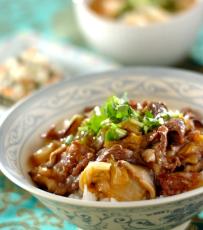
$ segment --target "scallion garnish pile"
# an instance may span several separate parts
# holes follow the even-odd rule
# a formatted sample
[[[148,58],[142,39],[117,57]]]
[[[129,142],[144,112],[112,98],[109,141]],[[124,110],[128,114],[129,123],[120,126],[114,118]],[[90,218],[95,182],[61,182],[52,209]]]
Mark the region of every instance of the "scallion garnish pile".
[[[143,112],[142,109],[134,110],[130,104],[126,94],[120,98],[116,96],[111,97],[101,106],[96,106],[93,110],[89,118],[86,119],[79,128],[79,131],[82,136],[89,134],[89,135],[96,136],[100,135],[102,131],[105,136],[105,140],[109,141],[118,140],[126,136],[128,132],[124,129],[122,127],[123,122],[128,120],[132,122],[138,126],[139,130],[145,134],[162,125],[171,118],[175,118],[182,117],[182,114],[179,112],[166,111],[162,112],[157,115],[153,115],[152,111],[147,110]]]
[[[150,6],[160,7],[170,12],[173,12],[177,10],[177,4],[176,0],[126,0],[123,5],[123,6],[119,15],[125,13],[127,11],[139,10],[140,9],[143,7]]]

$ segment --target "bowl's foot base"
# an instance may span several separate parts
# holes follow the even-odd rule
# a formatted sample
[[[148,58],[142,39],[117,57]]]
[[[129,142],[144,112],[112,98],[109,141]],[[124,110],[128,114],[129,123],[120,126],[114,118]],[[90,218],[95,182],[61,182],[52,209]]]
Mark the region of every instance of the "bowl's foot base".
[[[188,221],[184,223],[170,230],[187,230],[189,226],[191,221]]]
[[[189,228],[188,228],[190,224],[191,221],[188,221],[170,230],[189,230]],[[82,229],[78,227],[77,230],[84,230]]]

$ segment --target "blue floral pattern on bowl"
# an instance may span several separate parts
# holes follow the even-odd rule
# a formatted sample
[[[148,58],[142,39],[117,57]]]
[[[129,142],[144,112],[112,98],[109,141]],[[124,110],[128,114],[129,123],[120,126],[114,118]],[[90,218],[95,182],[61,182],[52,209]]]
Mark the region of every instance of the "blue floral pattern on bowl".
[[[33,186],[27,174],[26,162],[31,148],[33,151],[40,142],[39,134],[46,129],[49,125],[63,117],[70,116],[85,106],[99,103],[112,94],[116,94],[120,95],[124,92],[129,92],[129,96],[138,100],[150,99],[157,100],[163,100],[172,107],[178,108],[189,106],[203,111],[203,80],[202,76],[194,73],[170,69],[148,68],[136,68],[79,77],[76,77],[50,87],[37,93],[13,109],[3,123],[0,132],[1,139],[0,142],[0,168],[13,182],[30,192],[35,196],[44,204],[59,216],[84,229],[95,230],[111,229],[126,230],[140,229],[141,230],[170,229],[187,221],[194,215],[201,211],[203,207],[203,188],[197,189],[190,192],[175,196],[147,201],[115,203],[81,201],[54,195],[41,190]]]

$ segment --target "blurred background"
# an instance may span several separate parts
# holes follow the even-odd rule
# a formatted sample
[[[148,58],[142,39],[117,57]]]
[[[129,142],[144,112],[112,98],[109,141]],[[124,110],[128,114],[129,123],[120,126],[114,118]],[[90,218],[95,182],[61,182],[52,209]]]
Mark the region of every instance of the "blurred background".
[[[25,34],[34,33],[44,38],[60,43],[66,43],[72,44],[92,52],[95,54],[96,50],[87,45],[83,38],[76,22],[75,16],[73,10],[73,5],[71,0],[59,0],[55,1],[51,0],[20,0],[16,1],[10,0],[0,0],[1,13],[0,16],[0,41],[4,41],[17,35],[21,34]],[[192,49],[189,52],[186,58],[181,63],[177,63],[177,66],[202,71],[203,59],[203,26],[198,33]]]
[[[53,0],[46,0],[42,1],[38,0],[21,0],[17,1],[9,0],[1,0],[0,3],[1,9],[2,9],[0,17],[0,28],[1,40],[17,34],[26,32],[33,31],[47,37],[48,38],[68,41],[70,36],[72,39],[72,32],[75,26],[73,23],[74,21],[72,11],[72,6],[71,1],[65,0],[51,1]]]

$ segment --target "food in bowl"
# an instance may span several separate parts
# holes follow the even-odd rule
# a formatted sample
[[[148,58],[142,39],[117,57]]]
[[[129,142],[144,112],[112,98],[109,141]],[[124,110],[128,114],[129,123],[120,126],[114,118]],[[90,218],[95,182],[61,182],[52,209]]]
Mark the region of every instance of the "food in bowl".
[[[3,63],[0,67],[0,95],[5,101],[9,101],[11,104],[18,101],[32,92],[44,86],[58,81],[61,79],[62,75],[55,66],[52,65],[44,55],[40,53],[34,48],[31,48],[26,50],[22,53],[15,57],[10,58]]]
[[[95,49],[104,55],[105,55],[120,63],[127,65],[174,65],[183,60],[189,53],[195,41],[198,31],[202,24],[203,0],[196,0],[189,8],[182,11],[174,12],[166,12],[169,17],[165,23],[153,22],[147,23],[143,26],[130,26],[126,23],[119,22],[120,18],[110,18],[110,19],[99,14],[90,8],[91,0],[74,0],[74,5],[78,23],[86,41]],[[143,3],[147,1],[139,1]],[[188,2],[183,0],[182,2]],[[179,0],[175,2],[180,2]]]
[[[108,19],[111,19],[126,23],[130,25],[144,26],[151,23],[162,22],[166,21],[175,14],[188,9],[195,4],[196,0],[138,0],[92,0],[89,4],[90,9],[91,9],[98,14]]]
[[[201,120],[201,115],[197,112],[188,108],[177,111],[169,110],[165,104],[161,102],[145,101],[141,103],[134,100],[129,100],[125,94],[121,99],[115,96],[110,97],[102,106],[98,106],[85,108],[83,112],[73,116],[71,120],[64,120],[63,125],[53,126],[45,133],[42,136],[44,143],[42,147],[32,154],[30,159],[31,167],[29,174],[34,182],[38,187],[55,194],[98,201],[122,201],[145,200],[151,199],[162,196],[169,196],[178,194],[203,186],[203,160],[202,156],[203,148],[203,124]]]
[[[166,230],[171,229],[188,221],[203,209],[203,187],[198,188],[187,192],[172,196],[148,200],[123,202],[90,201],[70,198],[66,196],[56,195],[41,189],[35,184],[32,181],[28,174],[28,159],[42,144],[43,139],[41,139],[40,134],[45,132],[51,124],[61,121],[65,118],[70,118],[89,105],[99,105],[114,92],[117,96],[124,92],[129,92],[129,97],[142,101],[145,99],[153,101],[164,101],[168,107],[175,110],[188,107],[203,112],[202,100],[203,96],[203,80],[202,75],[195,73],[175,69],[159,68],[148,68],[129,68],[121,70],[89,75],[85,78],[81,76],[66,80],[39,92],[16,106],[7,116],[1,125],[0,134],[0,169],[8,178],[16,184],[30,193],[62,219],[67,220],[82,229],[95,230],[101,230],[106,229],[110,230],[121,229],[131,230],[136,229]]]

